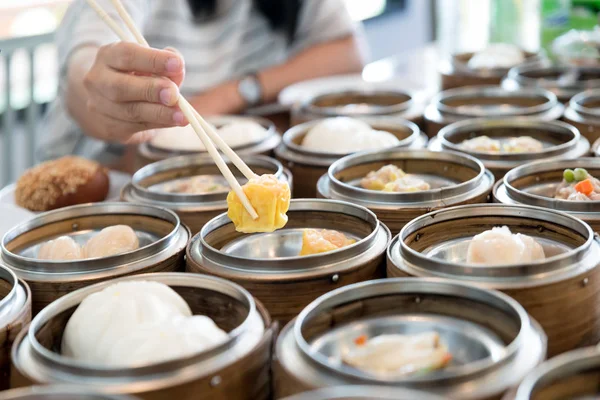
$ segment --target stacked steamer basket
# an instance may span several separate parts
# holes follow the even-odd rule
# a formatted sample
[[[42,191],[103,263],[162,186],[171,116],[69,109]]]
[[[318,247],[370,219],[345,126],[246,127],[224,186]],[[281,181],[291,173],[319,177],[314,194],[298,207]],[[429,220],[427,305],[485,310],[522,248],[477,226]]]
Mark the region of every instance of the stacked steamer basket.
[[[495,68],[477,69],[469,67],[468,63],[476,53],[470,52],[451,55],[449,59],[443,61],[440,66],[442,91],[443,90],[467,86],[484,85],[499,85],[508,72],[510,68]],[[536,63],[540,64],[545,59],[541,54],[528,52],[524,51],[525,60],[523,64]]]
[[[498,399],[507,389],[516,384],[545,357],[546,343],[544,333],[539,326],[516,301],[503,294],[448,280],[401,278],[359,283],[333,291],[319,298],[304,309],[297,319],[286,326],[279,336],[275,349],[274,379],[276,398],[318,388],[351,385],[376,384],[425,391],[444,398],[463,399]],[[445,344],[452,355],[452,362],[442,369],[401,376],[354,368],[342,360],[345,351],[353,346],[357,337],[375,337],[379,335],[394,334],[413,335],[426,332],[437,332],[441,343]]]
[[[422,400],[442,400],[443,398],[429,393],[410,389],[393,388],[382,386],[360,386],[348,386],[334,387],[310,391],[288,397],[281,400],[413,400],[417,399]]]
[[[600,231],[600,201],[570,201],[555,198],[555,193],[563,178],[564,169],[585,168],[591,176],[600,176],[600,158],[581,158],[571,160],[555,161],[543,161],[527,164],[512,170],[500,181],[495,186],[493,192],[494,201],[500,203],[508,205],[523,205],[538,206],[543,208],[565,212],[584,221],[590,225],[595,232]]]
[[[532,371],[515,390],[505,396],[504,400],[560,400],[564,399],[583,400],[597,399],[600,393],[600,389],[598,384],[600,376],[600,353],[597,348],[590,347],[565,353],[545,362]]]
[[[405,119],[420,125],[423,117],[424,100],[421,95],[399,90],[361,90],[339,91],[326,94],[319,94],[308,98],[292,107],[291,114],[291,122],[292,126],[313,120],[339,116],[358,117],[380,117],[384,116]]]
[[[438,94],[427,107],[424,114],[425,122],[425,131],[429,137],[433,137],[444,127],[452,123],[472,118],[505,118],[526,117],[546,121],[559,119],[562,115],[564,106],[558,102],[556,95],[546,90],[538,88],[530,88],[519,90],[507,90],[494,86],[473,86],[447,90]]]
[[[577,158],[589,154],[590,144],[586,138],[582,137],[577,129],[565,123],[557,121],[543,121],[524,119],[472,119],[454,123],[440,130],[436,138],[430,142],[429,149],[436,151],[455,151],[464,153],[477,158],[493,173],[496,179],[502,179],[508,171],[522,164],[537,160],[553,161],[561,159]],[[510,139],[524,136],[530,137],[539,141],[543,144],[543,150],[510,153],[506,152],[493,153],[467,150],[461,145],[463,141],[481,137],[488,137],[493,140],[498,140],[502,145]]]
[[[151,206],[122,203],[96,203],[87,205],[73,206],[42,214],[14,228],[5,235],[1,244],[1,262],[12,270],[31,287],[33,310],[34,315],[51,302],[72,291],[91,284],[121,276],[149,272],[177,271],[183,268],[185,247],[190,237],[189,230],[182,224],[176,214],[166,209]],[[57,261],[41,260],[37,258],[38,250],[43,243],[61,236],[69,236],[77,242],[81,244],[100,230],[108,226],[121,224],[131,226],[139,240],[139,249],[108,257],[85,259],[70,261]]]
[[[600,67],[549,66],[532,64],[519,66],[512,68],[502,83],[502,87],[509,90],[536,88],[544,88],[554,93],[560,102],[567,103],[576,94],[588,89],[600,88]]]
[[[130,183],[124,187],[121,196],[123,200],[131,203],[153,205],[167,208],[175,212],[194,234],[198,233],[203,226],[213,218],[227,210],[227,198],[229,187],[211,158],[190,155],[172,158],[154,163],[139,170],[134,174]],[[272,174],[281,180],[292,184],[292,178],[291,173],[283,168],[280,162],[274,159],[262,156],[248,156],[243,158],[244,162],[257,174]],[[204,177],[212,181],[216,184],[222,183],[220,190],[201,192],[179,192],[171,187],[181,181],[194,177]],[[241,173],[232,164],[228,164],[237,179],[243,183],[245,179]]]
[[[577,128],[585,138],[586,137],[592,144],[600,138],[600,89],[594,89],[579,93],[571,98],[564,113],[563,119]]]
[[[66,385],[54,385],[50,386],[43,386],[20,389],[15,389],[8,391],[0,392],[0,400],[136,400],[136,398],[131,396],[106,394],[79,387],[73,387]]]
[[[484,205],[454,207],[429,214],[410,222],[392,242],[388,250],[388,265],[387,272],[389,277],[441,277],[457,281],[474,283],[484,288],[501,290],[515,299],[539,322],[548,336],[548,354],[552,355],[600,341],[600,310],[598,302],[600,287],[600,247],[590,227],[580,220],[556,211],[524,206]],[[546,259],[512,265],[486,265],[480,266],[467,263],[467,250],[472,237],[496,226],[507,226],[511,231],[528,235],[536,240],[544,250]]]
[[[284,134],[282,144],[275,151],[276,157],[292,172],[294,179],[293,192],[296,197],[307,198],[316,197],[316,187],[318,179],[326,172],[330,165],[348,154],[338,154],[330,152],[322,152],[304,148],[302,144],[304,138],[310,130],[324,120],[318,120],[301,124],[293,127]],[[422,133],[417,125],[409,121],[393,118],[381,117],[383,118],[360,118],[374,129],[391,133],[401,141],[394,147],[406,148],[425,148],[427,143],[427,137]]]
[[[368,209],[345,202],[307,199],[303,200],[292,200],[288,214],[289,220],[284,228],[270,233],[247,235],[237,232],[228,217],[224,214],[207,223],[198,235],[193,238],[187,249],[187,271],[215,275],[236,282],[248,290],[263,303],[274,319],[284,322],[291,320],[309,303],[319,296],[333,289],[352,283],[383,277],[385,266],[385,252],[391,237],[389,230]],[[299,256],[303,240],[303,233],[306,228],[317,229],[334,229],[357,242],[334,251],[306,256]]]
[[[231,146],[239,155],[270,155],[273,150],[281,141],[281,136],[277,131],[273,123],[263,118],[257,117],[223,116],[207,118],[208,122],[219,128],[225,125],[247,121],[255,122],[264,128],[267,132],[263,138],[238,146]],[[169,158],[178,156],[191,154],[208,156],[206,150],[190,150],[188,145],[177,145],[158,144],[151,141],[139,145],[136,156],[136,169],[142,168],[146,165]]]
[[[378,218],[389,228],[395,236],[406,223],[417,217],[433,210],[463,204],[486,203],[494,183],[494,177],[478,160],[470,156],[448,151],[438,152],[423,150],[389,150],[380,152],[360,153],[343,158],[333,164],[325,175],[319,180],[317,188],[320,196],[325,198],[348,201],[368,208],[377,214]],[[368,173],[391,163],[410,175],[421,178],[431,186],[429,190],[399,193],[368,190],[361,187],[360,182]]]
[[[0,390],[5,390],[9,388],[10,358],[10,349],[14,340],[23,327],[27,326],[31,320],[31,293],[27,284],[23,281],[18,279],[16,275],[9,269],[0,264],[0,344],[1,348],[0,353]]]
[[[28,329],[22,331],[12,348],[13,375],[11,379],[14,388],[35,384],[50,384],[65,383],[83,385],[90,389],[117,394],[129,394],[148,400],[172,398],[182,400],[200,399],[223,400],[258,400],[270,398],[270,361],[273,331],[268,313],[242,288],[227,281],[212,277],[179,273],[155,273],[109,281],[75,291],[53,302],[35,317]],[[189,356],[155,364],[116,368],[98,366],[61,355],[61,342],[67,320],[84,298],[115,283],[136,280],[159,282],[167,285],[177,292],[190,306],[192,313],[208,316],[222,329],[228,333],[228,339],[223,343],[209,350]]]

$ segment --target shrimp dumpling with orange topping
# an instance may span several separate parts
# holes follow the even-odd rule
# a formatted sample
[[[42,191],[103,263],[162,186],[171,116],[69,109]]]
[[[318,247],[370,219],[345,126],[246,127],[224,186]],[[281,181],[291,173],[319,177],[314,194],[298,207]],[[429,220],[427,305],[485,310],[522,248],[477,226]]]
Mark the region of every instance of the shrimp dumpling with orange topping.
[[[231,190],[227,197],[228,211],[228,215],[234,224],[237,231],[245,233],[264,232],[272,232],[285,226],[288,220],[286,213],[289,209],[291,196],[290,188],[287,182],[283,182],[279,180],[273,175],[267,174],[250,179],[246,184],[241,187],[258,216],[256,220],[250,215],[235,192]]]
[[[357,242],[353,239],[347,238],[343,233],[333,230],[327,230],[305,229],[303,233],[302,248],[299,255],[303,256],[327,252],[342,248]]]
[[[87,241],[84,247],[84,253],[86,258],[91,258],[106,257],[123,253],[139,249],[139,240],[134,230],[130,227],[126,225],[115,225],[104,228],[97,234]]]
[[[63,261],[78,260],[83,258],[83,252],[81,246],[70,237],[68,236],[61,236],[56,239],[48,241],[41,245],[38,252],[37,258],[42,260]]]

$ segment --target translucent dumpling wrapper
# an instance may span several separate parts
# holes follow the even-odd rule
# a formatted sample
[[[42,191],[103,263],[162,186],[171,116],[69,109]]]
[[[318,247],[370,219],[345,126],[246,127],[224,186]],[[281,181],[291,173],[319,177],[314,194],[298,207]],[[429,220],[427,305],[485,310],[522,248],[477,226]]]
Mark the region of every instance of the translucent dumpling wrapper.
[[[84,257],[82,247],[74,240],[68,236],[61,236],[59,238],[46,242],[40,246],[37,256],[38,259],[56,261],[64,261],[79,260]]]
[[[141,326],[146,325],[155,325],[179,315],[187,317],[192,315],[190,308],[183,298],[167,285],[161,283],[149,281],[130,281],[116,283],[86,297],[77,308],[66,325],[62,341],[62,354],[92,364],[105,365],[108,356],[115,343]]]
[[[544,149],[543,143],[531,137],[527,136],[522,136],[520,137],[513,137],[508,139],[503,145],[503,151],[509,153],[539,152]]]
[[[139,240],[135,232],[132,228],[126,225],[115,225],[103,229],[97,234],[90,238],[84,247],[84,252],[85,258],[91,258],[106,257],[123,253],[135,250],[139,248]]]
[[[429,190],[431,185],[422,179],[415,176],[407,175],[392,182],[386,184],[383,189],[384,192],[394,192],[398,193],[415,192]]]
[[[190,317],[178,315],[159,322],[145,324],[115,339],[102,361],[102,365],[113,367],[119,367],[148,365],[191,356],[215,347],[227,341],[229,335],[217,326],[212,319],[206,316],[196,315]]]
[[[474,138],[463,141],[460,146],[464,149],[470,151],[480,152],[495,153],[501,151],[501,144],[499,140],[492,139],[487,136],[479,136]]]
[[[374,130],[367,124],[360,120],[348,117],[336,117],[326,119],[314,126],[305,136],[302,142],[302,146],[308,149],[320,152],[336,154],[347,154],[365,150],[372,150],[397,146],[401,142],[393,134],[384,131]]]
[[[536,240],[529,236],[518,233],[514,235],[506,225],[502,227],[495,227],[492,229],[481,233],[473,237],[469,244],[467,252],[467,263],[481,265],[506,265],[528,263],[543,260],[545,256],[543,248]]]
[[[483,69],[510,68],[524,62],[525,60],[525,56],[522,50],[513,45],[502,43],[495,43],[497,44],[492,44],[483,50],[476,53],[471,57],[467,65],[472,69]]]
[[[179,151],[205,151],[206,149],[204,145],[195,132],[191,125],[180,127],[167,128],[159,130],[156,135],[152,138],[151,143],[154,147],[170,150]],[[268,130],[256,122],[249,120],[243,120],[226,124],[218,129],[213,126],[213,128],[230,147],[240,147],[263,140],[268,134]]]
[[[600,201],[600,180],[594,177],[584,169],[580,168],[576,168],[575,171],[568,169],[563,172],[563,179],[556,189],[554,198],[562,200],[575,201]]]
[[[244,207],[241,201],[234,191],[230,191],[227,197],[228,211],[228,216],[234,224],[237,231],[245,233],[264,232],[272,232],[285,226],[288,220],[287,213],[290,205],[291,193],[288,183],[279,180],[273,175],[266,174],[249,180],[242,188],[248,199],[259,216],[255,221]]]
[[[382,167],[378,170],[369,172],[366,177],[362,179],[360,183],[363,188],[370,190],[383,190],[387,184],[405,176],[406,174],[403,170],[394,165],[390,164]]]
[[[381,375],[399,376],[430,372],[444,367],[451,361],[452,357],[446,346],[442,344],[439,335],[435,332],[427,332],[414,335],[388,334],[373,337],[369,339],[363,336],[356,339],[353,344],[342,355],[342,361],[351,366],[372,374]]]
[[[327,252],[339,249],[350,245],[356,242],[356,240],[346,237],[343,233],[333,230],[327,230],[305,229],[303,233],[302,247],[299,255],[302,256]]]

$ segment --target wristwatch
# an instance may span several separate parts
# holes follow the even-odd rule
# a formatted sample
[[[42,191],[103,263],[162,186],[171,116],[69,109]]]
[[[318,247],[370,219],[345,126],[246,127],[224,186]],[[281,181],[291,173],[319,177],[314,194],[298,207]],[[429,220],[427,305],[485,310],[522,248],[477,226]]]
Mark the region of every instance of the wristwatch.
[[[257,105],[261,102],[262,96],[262,87],[257,75],[255,74],[249,74],[240,80],[238,84],[238,92],[244,100],[248,106],[253,106]]]

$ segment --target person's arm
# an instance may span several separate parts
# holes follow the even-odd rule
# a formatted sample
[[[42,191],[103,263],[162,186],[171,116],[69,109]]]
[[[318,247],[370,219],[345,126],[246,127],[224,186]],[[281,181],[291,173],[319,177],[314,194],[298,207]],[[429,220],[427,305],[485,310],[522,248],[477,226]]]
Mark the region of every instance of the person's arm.
[[[131,143],[145,140],[146,130],[186,124],[185,118],[175,105],[179,94],[178,85],[182,82],[184,74],[184,66],[182,57],[174,51],[145,48],[136,44],[123,42],[106,45],[101,47],[87,46],[77,49],[69,58],[65,92],[65,105],[70,115],[79,125],[86,134],[101,140],[124,143]]]
[[[259,71],[257,75],[262,87],[262,102],[267,103],[274,101],[281,90],[294,83],[309,79],[332,75],[360,72],[364,65],[364,56],[354,34],[342,38],[314,45],[300,52],[295,56],[284,63]],[[239,113],[245,109],[246,105],[238,90],[239,80],[232,80],[217,86],[191,99],[192,105],[202,114],[228,114]]]

